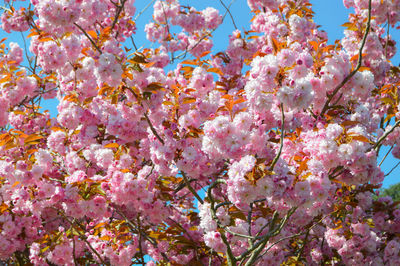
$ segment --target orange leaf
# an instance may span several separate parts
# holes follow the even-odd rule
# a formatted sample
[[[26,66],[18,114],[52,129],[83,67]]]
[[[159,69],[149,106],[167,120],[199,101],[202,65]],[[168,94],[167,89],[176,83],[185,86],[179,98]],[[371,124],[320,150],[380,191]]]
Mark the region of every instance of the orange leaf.
[[[241,98],[236,100],[232,103],[234,104],[238,104],[247,101],[243,98]]]
[[[227,102],[226,100],[225,105],[229,112],[231,112],[233,107],[233,101],[231,100],[228,101]]]
[[[108,148],[118,148],[120,145],[117,143],[110,143],[108,144],[107,144],[103,147]]]
[[[210,51],[206,51],[204,52],[198,57],[201,58],[209,54],[210,53],[212,52]]]
[[[132,73],[128,72],[130,71],[126,71],[122,74],[124,75],[130,79],[131,80],[133,80],[133,76]]]
[[[90,30],[90,31],[85,32],[93,38],[93,39],[97,39],[97,34],[94,30]]]
[[[59,127],[51,127],[51,130],[54,131],[62,131],[63,129]]]
[[[16,187],[19,183],[20,185],[20,181],[16,181],[12,186],[12,188]]]
[[[18,110],[14,110],[14,112],[13,110],[14,114],[20,115],[24,115],[26,113],[24,111]]]
[[[96,225],[93,229],[95,229],[101,227],[107,223],[104,222],[102,223],[100,223]]]
[[[183,104],[187,104],[196,102],[196,99],[195,98],[187,97],[188,98],[184,98],[182,101]]]
[[[34,36],[40,35],[38,34],[40,33],[36,32],[33,28],[31,32],[28,36],[27,34],[27,38]]]
[[[144,63],[144,65],[147,69],[148,68],[152,67],[155,63],[156,65],[156,62],[152,61],[154,62]]]
[[[100,240],[109,241],[111,240],[111,237],[107,235],[105,235],[99,238]]]
[[[198,65],[197,61],[195,60],[185,60],[180,63],[182,64],[187,64]]]
[[[258,56],[263,57],[267,54],[260,51],[257,51],[253,56],[253,58],[257,57]]]
[[[192,72],[194,68],[189,66],[185,66],[180,69],[183,70],[185,72]]]
[[[0,78],[0,83],[6,82],[11,80],[11,74],[9,73],[7,73],[6,76],[1,79]]]
[[[353,135],[355,136],[351,136],[352,140],[355,140],[369,143],[372,143],[370,144],[374,143],[370,141],[367,137],[360,135]]]
[[[24,140],[24,143],[25,145],[31,142],[33,142],[44,138],[45,137],[38,135],[34,134],[29,136]]]
[[[43,37],[45,38],[41,38],[40,37],[39,42],[44,42],[51,41],[54,39],[51,37]]]
[[[144,55],[140,54],[134,54],[136,55],[132,58],[128,60],[128,62],[139,63],[143,63],[143,64],[147,63],[146,58]]]
[[[163,104],[166,105],[174,105],[172,102],[168,101],[164,101]]]
[[[151,83],[144,89],[149,90],[156,91],[164,88],[161,83],[154,82],[152,83]]]
[[[3,203],[0,205],[0,214],[1,214],[8,209],[9,206],[7,204]]]
[[[357,70],[361,72],[366,71],[368,70],[369,72],[370,68],[365,66],[362,66]]]
[[[352,56],[350,60],[353,61],[354,60],[358,60],[359,54],[354,55],[353,58]],[[363,58],[366,54],[364,53],[362,54]]]
[[[210,68],[206,71],[208,72],[212,72],[218,74],[222,76],[223,74],[223,72],[218,68]]]
[[[228,94],[223,95],[221,98],[228,99],[229,100],[233,99],[233,96]]]
[[[21,70],[17,72],[16,71],[15,75],[20,76],[24,74],[26,72],[23,70]]]
[[[84,47],[81,52],[83,54],[86,56],[88,56],[87,50],[88,51],[91,49],[88,47]]]
[[[359,124],[361,122],[355,121],[351,121],[347,120],[349,121],[345,121],[340,125],[346,126],[350,126]]]
[[[319,44],[315,41],[311,41],[309,42],[311,46],[312,45],[313,48],[316,52],[318,50],[319,46]]]
[[[280,45],[279,43],[275,38],[271,37],[272,42],[275,54],[276,53],[280,50]]]
[[[258,36],[253,36],[255,35],[247,37],[247,39],[256,39],[260,37]]]

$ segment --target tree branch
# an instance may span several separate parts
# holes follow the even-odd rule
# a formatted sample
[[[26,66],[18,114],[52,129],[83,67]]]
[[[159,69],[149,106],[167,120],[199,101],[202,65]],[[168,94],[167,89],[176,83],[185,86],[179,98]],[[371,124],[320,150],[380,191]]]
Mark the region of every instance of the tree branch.
[[[102,54],[102,51],[101,50],[96,44],[93,40],[82,27],[75,22],[74,21],[74,25],[80,29],[81,31],[89,40],[99,53]]]
[[[222,228],[223,227],[220,222],[216,214],[214,197],[212,195],[212,189],[216,187],[219,184],[226,184],[226,181],[223,179],[218,179],[213,182],[208,189],[207,194],[208,197],[210,201],[210,207],[212,219],[216,221],[217,223],[218,228]],[[235,256],[234,256],[230,245],[224,233],[221,233],[221,238],[225,245],[226,245],[227,251],[227,261],[229,266],[237,265],[236,264],[236,260]]]
[[[281,102],[280,107],[282,116],[281,119],[281,129],[280,146],[278,152],[273,160],[269,169],[271,171],[273,171],[274,167],[278,160],[281,154],[282,149],[283,147],[284,135],[285,117],[284,112],[283,105]]]
[[[373,0],[369,0],[368,13],[368,19],[364,35],[359,50],[358,57],[358,61],[355,69],[347,76],[344,79],[334,90],[329,96],[328,94],[328,99],[323,107],[319,116],[319,117],[323,117],[324,113],[331,107],[329,105],[332,100],[334,97],[345,84],[354,76],[361,66],[362,62],[362,52],[365,45],[368,34],[370,30],[371,14],[372,6],[371,1]]]
[[[147,122],[148,123],[151,130],[154,135],[159,141],[161,143],[164,145],[165,144],[164,140],[160,137],[152,124],[147,114],[147,112],[145,112],[144,115]]]
[[[227,11],[229,15],[236,30],[238,29],[235,22],[233,17],[231,13],[229,8],[226,6],[222,0],[220,0],[220,2],[226,10],[226,13]],[[231,4],[230,5],[235,1],[233,0]]]
[[[385,177],[390,175],[393,171],[394,170],[400,165],[400,162],[398,162],[386,175],[385,173]]]
[[[378,148],[381,144],[388,136],[388,135],[392,133],[396,127],[400,125],[400,120],[398,120],[393,126],[393,127],[382,135],[378,140],[373,147],[368,150],[369,151],[373,149],[374,149]]]
[[[117,22],[121,12],[122,12],[122,11],[127,0],[122,0],[121,3],[121,5],[117,6],[117,9],[115,17],[111,27],[111,32],[115,27]],[[117,37],[118,35],[118,31],[116,36]]]
[[[191,185],[187,177],[185,172],[183,171],[181,171],[182,176],[184,180],[185,184],[189,190],[196,198],[201,204],[204,204],[204,202],[193,187]]]
[[[184,52],[181,53],[181,54],[174,58],[172,58],[172,61],[176,59],[180,59],[186,57],[186,54],[197,47],[202,41],[213,33],[216,29],[216,28],[206,34],[202,36],[194,46],[189,49],[186,48]],[[236,0],[232,0],[228,6],[227,10],[223,16],[222,19],[223,22],[225,18],[228,13],[228,11],[230,7],[233,3]]]
[[[264,239],[255,244],[254,248],[250,251],[251,255],[249,259],[246,263],[245,266],[250,266],[254,264],[257,259],[258,259],[261,252],[265,247],[270,238],[279,234],[288,221],[288,220],[298,207],[293,207],[295,208],[290,209],[288,213],[285,216],[280,223],[278,227],[275,228],[276,221],[278,218],[277,212],[274,213],[270,227],[270,230],[264,238]]]

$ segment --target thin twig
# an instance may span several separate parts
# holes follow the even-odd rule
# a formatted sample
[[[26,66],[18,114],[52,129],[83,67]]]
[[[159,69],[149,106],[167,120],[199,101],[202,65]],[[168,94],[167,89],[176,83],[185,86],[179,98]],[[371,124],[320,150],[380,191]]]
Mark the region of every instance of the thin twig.
[[[141,230],[137,230],[135,225],[119,210],[118,209],[118,208],[114,206],[115,211],[120,215],[121,215],[132,231],[133,232],[137,231],[138,233],[139,234],[140,234],[152,245],[156,248],[158,248],[158,245],[156,241],[150,237],[145,233]],[[170,261],[166,254],[163,252],[161,252],[161,254],[166,261],[168,262]]]
[[[102,54],[102,51],[101,50],[96,44],[93,40],[82,27],[75,22],[74,21],[74,25],[80,29],[81,31],[89,40],[99,53]]]
[[[142,245],[142,238],[141,240],[142,235],[139,233],[139,240],[138,238],[139,246],[139,252],[141,257],[142,263],[143,266],[145,265],[144,260],[144,255]],[[140,224],[140,220],[139,213],[137,217],[138,230],[140,233],[141,229]]]
[[[372,150],[370,149],[375,149],[380,146],[383,141],[388,137],[388,135],[392,133],[396,127],[400,125],[400,120],[398,120],[391,129],[386,132],[382,135],[372,148],[371,147],[368,151]]]
[[[87,240],[87,239],[86,235],[82,234],[80,231],[75,229],[75,230],[80,236],[82,240],[86,243],[89,248],[98,258],[102,264],[108,265],[103,259],[100,255],[92,246]],[[73,226],[74,222],[76,224],[84,230],[86,228],[82,228],[81,225],[74,220],[75,221],[70,221],[70,219],[65,215],[61,212],[59,212],[63,217],[65,219]]]
[[[130,36],[130,38],[135,49],[135,53],[136,51],[137,53],[138,49],[136,45],[132,36]]]
[[[172,59],[172,61],[176,59],[180,59],[186,57],[187,53],[191,51],[197,47],[203,40],[211,35],[217,28],[214,29],[210,31],[206,34],[201,37],[196,44],[189,49],[186,48],[184,52],[183,52],[179,55],[176,57]],[[228,10],[235,1],[236,0],[232,0],[228,6],[227,10]],[[222,18],[222,22],[223,22],[225,18],[228,13],[228,11],[227,11],[226,11]]]
[[[204,204],[204,202],[193,187],[191,185],[187,177],[185,172],[181,171],[182,176],[185,183],[185,184],[189,190],[196,198],[201,204]]]
[[[387,27],[387,34],[386,38],[385,51],[385,57],[387,60],[388,52],[388,44],[389,40],[390,26],[390,16],[388,11],[387,16],[387,21],[388,19],[387,24],[388,24]]]
[[[236,30],[238,29],[235,22],[233,17],[231,13],[229,8],[226,6],[222,0],[220,0],[220,2],[226,10],[231,18],[233,24]]]
[[[76,257],[76,248],[75,239],[74,237],[72,238],[73,244],[73,257],[74,265],[76,266],[78,265]]]
[[[296,260],[299,261],[299,259],[300,259],[306,245],[307,241],[310,231],[310,229],[308,229],[304,238],[304,240],[300,249],[297,255]]]
[[[354,76],[361,66],[362,62],[362,54],[370,28],[371,17],[372,3],[371,5],[372,0],[369,0],[368,15],[368,19],[364,35],[361,44],[358,55],[358,61],[355,69],[347,76],[345,78],[334,90],[329,96],[328,94],[328,98],[323,107],[319,116],[323,117],[324,113],[331,107],[329,105],[332,100],[334,97],[345,84]]]
[[[379,164],[380,167],[385,160],[392,150],[394,146],[395,145],[392,145],[381,161]]]
[[[394,169],[395,170],[400,164],[400,162],[398,162],[386,175],[385,173],[385,177],[390,175]]]
[[[144,112],[144,116],[152,132],[160,142],[161,143],[164,145],[164,141],[163,140],[159,135],[151,122],[148,116],[147,112],[148,111]],[[143,104],[141,103],[140,99],[136,93],[135,93],[133,89],[127,86],[125,88],[129,90],[134,96],[137,100],[140,105],[140,106],[144,108]]]
[[[263,257],[272,247],[281,242],[288,239],[292,239],[292,238],[300,236],[310,231],[311,231],[312,228],[321,223],[324,219],[330,215],[338,211],[336,211],[329,213],[322,217],[321,218],[320,220],[310,226],[307,230],[308,231],[303,231],[299,233],[298,233],[285,237],[282,238],[273,243],[269,246],[268,247],[259,258]],[[324,242],[324,237],[323,240]]]
[[[32,66],[32,62],[30,58],[29,59],[28,51],[26,43],[25,37],[21,31],[20,33],[23,41],[24,47],[24,49],[25,55],[28,61],[29,67],[33,74],[36,74],[32,71],[34,70]]]
[[[212,189],[216,187],[219,184],[226,184],[226,181],[223,179],[216,179],[209,187],[207,193],[207,195],[210,201],[210,208],[212,219],[217,222],[217,225],[220,229],[222,226],[216,214],[214,197],[212,195]],[[229,266],[231,266],[236,265],[236,261],[237,261],[234,255],[233,254],[232,250],[227,238],[223,232],[221,233],[220,233],[222,241],[223,241],[227,249],[227,262]]]
[[[137,19],[151,6],[151,4],[155,2],[155,0],[153,0],[149,2],[148,5],[145,6],[138,14],[134,19],[133,21],[136,22]]]
[[[252,236],[252,222],[251,224],[252,219],[253,203],[250,203],[250,209],[248,213],[247,221],[248,225],[248,235],[251,236]],[[248,242],[250,246],[250,248],[253,248],[254,244],[253,240],[251,239],[249,239]]]
[[[255,249],[253,250],[249,259],[246,263],[245,266],[249,266],[254,265],[254,264],[259,257],[260,254],[267,244],[270,238],[275,236],[279,234],[288,221],[292,214],[296,211],[296,207],[293,208],[289,210],[289,211],[281,221],[278,227],[274,228],[275,226],[275,222],[271,223],[270,230],[264,239],[259,242],[255,245]],[[274,215],[276,218],[277,216]]]
[[[147,112],[145,112],[144,115],[146,120],[149,125],[150,128],[152,132],[160,142],[161,143],[164,145],[165,144],[163,140],[158,134],[151,122],[147,114]]]
[[[278,160],[281,154],[283,146],[284,136],[285,117],[284,112],[283,105],[281,102],[280,107],[282,116],[281,117],[281,129],[280,146],[278,152],[273,160],[269,169],[271,171],[273,171],[274,167]]]
[[[117,9],[115,17],[111,27],[111,31],[113,30],[116,25],[116,24],[121,13],[127,0],[122,0],[120,6],[117,6]],[[118,32],[117,33],[118,35]]]

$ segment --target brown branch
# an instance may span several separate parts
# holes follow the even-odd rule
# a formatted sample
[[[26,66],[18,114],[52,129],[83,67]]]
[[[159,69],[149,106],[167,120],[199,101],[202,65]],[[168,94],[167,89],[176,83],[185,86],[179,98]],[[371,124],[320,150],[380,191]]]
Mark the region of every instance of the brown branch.
[[[208,197],[210,201],[210,207],[212,219],[216,221],[219,228],[223,228],[216,214],[214,197],[212,195],[212,189],[216,187],[219,184],[226,184],[226,181],[223,179],[217,179],[212,183],[208,189],[207,194]],[[229,266],[231,266],[236,265],[236,261],[237,261],[234,255],[233,254],[231,247],[224,233],[222,233],[224,232],[220,233],[222,241],[223,241],[227,249],[227,261]]]
[[[139,240],[138,238],[139,246],[139,252],[141,257],[142,263],[143,266],[145,265],[144,260],[144,255],[142,245],[141,241],[142,243],[142,235],[139,233]],[[140,224],[140,220],[139,213],[137,217],[138,230],[140,233],[141,229]]]
[[[165,144],[164,140],[160,137],[150,120],[146,111],[144,114],[144,116],[152,132],[160,142],[161,143],[164,145]],[[134,96],[137,100],[140,105],[140,106],[144,108],[143,104],[141,103],[140,99],[136,93],[135,93],[133,89],[127,86],[124,87],[129,90]]]
[[[93,40],[82,27],[75,22],[74,21],[74,25],[80,29],[81,31],[89,40],[99,53],[102,54],[102,51],[101,50],[96,44]]]
[[[104,261],[104,260],[100,255],[92,246],[87,240],[87,239],[86,235],[82,234],[80,231],[75,229],[75,230],[79,235],[81,238],[87,245],[92,252],[97,256],[101,263],[105,265],[110,265]],[[76,224],[83,230],[84,230],[83,226],[82,226],[78,223],[75,220],[71,221],[70,220],[65,214],[60,211],[56,209],[63,217],[65,219],[69,222],[72,227],[75,223]],[[72,229],[74,230],[73,226]]]
[[[148,9],[155,0],[153,0],[149,2],[138,14],[134,19],[133,21],[136,22],[137,19]]]
[[[185,173],[186,172],[181,171],[182,176],[185,183],[185,184],[189,190],[196,198],[201,204],[204,204],[204,202],[193,187],[191,186],[189,181]]]
[[[156,248],[158,248],[158,245],[156,241],[150,237],[144,232],[135,228],[136,226],[119,210],[118,210],[116,206],[114,206],[115,211],[120,215],[121,215],[132,231],[133,232],[137,231],[136,232],[141,235],[152,245]],[[170,261],[166,254],[163,252],[161,252],[161,254],[166,261],[168,262]]]
[[[373,0],[369,0],[368,15],[368,19],[364,35],[359,50],[358,57],[358,61],[355,69],[347,76],[344,79],[334,90],[331,94],[328,95],[328,99],[325,103],[323,107],[319,116],[319,117],[323,117],[324,113],[331,107],[329,105],[332,100],[334,97],[345,84],[354,76],[361,66],[362,62],[362,52],[365,45],[368,34],[370,30],[371,14],[372,7],[371,5],[371,1]]]
[[[78,264],[76,256],[76,248],[75,239],[74,237],[72,238],[73,244],[73,257],[74,265],[77,266]]]
[[[152,124],[147,114],[147,112],[145,112],[144,115],[147,122],[148,123],[151,130],[154,135],[160,142],[161,143],[164,145],[165,144],[164,140],[160,137]]]
[[[180,59],[186,57],[187,53],[196,48],[203,40],[211,35],[217,28],[214,29],[210,31],[199,39],[197,43],[192,47],[189,50],[187,45],[185,51],[176,57],[171,59],[173,60],[172,61],[176,59]],[[228,13],[228,11],[230,7],[233,3],[236,0],[232,0],[228,6],[227,10],[223,16],[222,18],[222,22],[223,22],[225,18]]]
[[[127,0],[122,0],[121,3],[121,5],[117,6],[117,11],[113,22],[111,27],[111,31],[115,28],[116,24],[121,13]],[[119,32],[117,30],[116,37],[118,37]]]
[[[398,162],[386,175],[385,173],[385,177],[390,175],[393,171],[394,170],[400,165],[400,162]]]
[[[226,13],[227,11],[229,15],[236,30],[238,29],[235,22],[233,17],[231,13],[229,8],[226,6],[222,0],[220,0],[220,2],[226,10]],[[235,1],[233,0],[231,4],[230,5]]]
[[[388,51],[388,44],[389,40],[390,26],[390,16],[388,11],[387,16],[387,21],[388,19],[387,24],[388,24],[387,27],[387,33],[385,47],[385,57],[387,61]]]
[[[274,167],[278,160],[281,154],[283,146],[284,136],[285,117],[284,112],[283,105],[281,102],[280,107],[282,116],[281,117],[281,129],[280,146],[278,152],[273,160],[269,169],[271,171],[273,171]]]
[[[387,157],[390,153],[394,147],[394,145],[392,145],[381,161],[378,166],[381,166]]]
[[[400,120],[398,120],[393,126],[390,130],[389,130],[383,135],[382,135],[372,148],[371,148],[367,151],[373,150],[371,149],[376,149],[376,148],[381,146],[381,144],[388,136],[388,135],[392,133],[396,127],[400,125]]]

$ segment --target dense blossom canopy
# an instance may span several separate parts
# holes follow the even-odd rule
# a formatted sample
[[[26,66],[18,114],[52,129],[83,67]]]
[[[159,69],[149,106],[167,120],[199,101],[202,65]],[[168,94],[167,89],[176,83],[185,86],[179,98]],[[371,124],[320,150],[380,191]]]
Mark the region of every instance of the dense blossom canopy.
[[[26,52],[16,42],[0,46],[0,261],[22,265],[87,265],[91,263],[106,265],[156,264],[185,265],[323,265],[400,265],[400,206],[389,197],[376,198],[385,176],[377,160],[381,145],[390,146],[393,157],[400,158],[400,119],[399,102],[400,68],[390,61],[396,52],[396,44],[388,32],[398,29],[400,18],[400,0],[344,0],[344,5],[354,10],[345,26],[344,38],[328,45],[327,35],[314,23],[312,7],[308,0],[247,0],[253,15],[250,26],[231,33],[226,51],[213,52],[213,33],[229,15],[229,5],[220,11],[212,7],[201,10],[181,5],[178,0],[154,0],[153,20],[144,27],[152,48],[137,48],[135,44],[135,0],[32,0],[28,3],[5,0],[0,25],[5,32],[26,32]],[[41,101],[54,98],[59,100],[57,118],[40,108]]]

